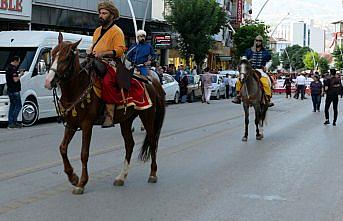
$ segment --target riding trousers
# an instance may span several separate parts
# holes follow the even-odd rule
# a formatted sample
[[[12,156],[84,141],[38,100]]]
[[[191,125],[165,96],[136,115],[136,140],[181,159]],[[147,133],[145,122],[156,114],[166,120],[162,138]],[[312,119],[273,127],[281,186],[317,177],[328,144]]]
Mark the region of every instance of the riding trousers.
[[[272,96],[271,86],[271,82],[268,76],[263,71],[257,70],[261,73],[262,77],[260,78],[260,82],[262,83],[264,91],[267,96]],[[238,79],[236,83],[236,89],[237,93],[240,92],[242,86],[242,82],[241,84],[240,79]]]

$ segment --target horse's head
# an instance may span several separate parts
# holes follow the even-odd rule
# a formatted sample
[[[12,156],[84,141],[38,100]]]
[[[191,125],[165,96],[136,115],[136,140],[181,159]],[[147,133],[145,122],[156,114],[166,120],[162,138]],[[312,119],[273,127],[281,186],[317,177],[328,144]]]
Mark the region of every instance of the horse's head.
[[[60,32],[58,39],[58,44],[52,51],[52,65],[46,78],[45,87],[50,90],[51,89],[59,84],[63,83],[70,79],[74,73],[75,75],[76,67],[79,67],[79,60],[77,48],[82,39],[74,43],[66,41],[63,41],[63,36]]]
[[[246,57],[242,57],[239,65],[239,71],[240,75],[239,77],[241,81],[242,81],[248,77],[252,71],[253,69],[249,61]]]

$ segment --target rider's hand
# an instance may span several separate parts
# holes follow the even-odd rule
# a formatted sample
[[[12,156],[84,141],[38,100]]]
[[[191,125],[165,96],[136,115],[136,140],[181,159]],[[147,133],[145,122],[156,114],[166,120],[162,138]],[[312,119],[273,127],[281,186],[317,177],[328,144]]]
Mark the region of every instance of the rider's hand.
[[[93,55],[97,58],[103,58],[105,54],[102,52],[93,52]]]

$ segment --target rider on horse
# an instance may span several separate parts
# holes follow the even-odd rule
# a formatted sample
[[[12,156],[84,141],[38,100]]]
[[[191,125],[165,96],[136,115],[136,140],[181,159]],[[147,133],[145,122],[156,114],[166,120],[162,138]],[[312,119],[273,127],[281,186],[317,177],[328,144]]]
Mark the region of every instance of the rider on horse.
[[[137,38],[138,42],[132,45],[128,51],[127,55],[127,59],[134,65],[140,65],[138,68],[141,74],[142,75],[146,77],[149,75],[149,68],[151,64],[151,63],[156,57],[156,55],[153,48],[152,48],[151,44],[147,43],[146,42],[146,32],[143,30],[138,30],[137,33]]]
[[[119,18],[119,11],[111,1],[103,1],[98,4],[99,20],[101,26],[96,29],[93,36],[93,41],[92,52],[96,58],[114,58],[122,56],[125,50],[125,44],[123,31],[116,25],[114,23],[115,20]],[[102,98],[106,104],[106,117],[102,127],[112,127],[113,123],[114,111],[115,105],[107,101],[106,97],[114,93],[113,82],[114,81],[113,76],[112,77],[108,71],[103,79],[102,90]]]
[[[271,85],[272,87],[271,82],[269,77],[264,71],[266,64],[271,58],[271,56],[269,52],[264,48],[262,43],[263,39],[260,35],[255,38],[254,45],[253,47],[249,48],[245,51],[245,55],[250,62],[253,68],[260,72],[261,74],[260,82],[262,83],[264,92],[266,96],[266,99],[268,103],[269,107],[274,106],[274,105],[270,100],[272,96]],[[239,78],[236,83],[236,85],[237,97],[231,102],[238,104],[242,103],[241,102],[241,97],[240,92],[242,85]]]

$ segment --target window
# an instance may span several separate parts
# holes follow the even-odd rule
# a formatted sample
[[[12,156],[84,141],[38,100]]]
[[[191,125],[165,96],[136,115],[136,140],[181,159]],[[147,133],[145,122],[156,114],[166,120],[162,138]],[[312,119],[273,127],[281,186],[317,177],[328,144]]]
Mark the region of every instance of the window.
[[[19,56],[21,60],[20,64],[19,69],[27,71],[30,69],[33,60],[36,53],[37,48],[27,48],[7,47],[4,47],[0,48],[0,70],[5,70],[13,56]]]

